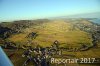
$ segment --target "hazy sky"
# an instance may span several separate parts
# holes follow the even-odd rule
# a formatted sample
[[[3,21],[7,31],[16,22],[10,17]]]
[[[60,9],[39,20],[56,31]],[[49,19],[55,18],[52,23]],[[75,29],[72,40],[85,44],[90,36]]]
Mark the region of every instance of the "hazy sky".
[[[63,16],[73,15],[78,14],[91,13],[100,12],[100,0],[0,0],[0,21],[10,20],[29,19],[33,19],[46,18],[50,17]]]

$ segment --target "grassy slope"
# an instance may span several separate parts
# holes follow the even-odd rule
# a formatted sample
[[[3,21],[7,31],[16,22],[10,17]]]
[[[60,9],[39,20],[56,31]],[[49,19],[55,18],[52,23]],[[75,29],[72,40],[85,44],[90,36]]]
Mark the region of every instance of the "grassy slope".
[[[66,46],[73,47],[80,46],[80,43],[85,43],[89,45],[91,45],[91,39],[89,35],[85,32],[81,31],[80,30],[76,28],[76,30],[70,31],[71,27],[72,29],[72,24],[68,22],[67,23],[61,20],[62,21],[54,21],[46,23],[41,24],[37,26],[33,26],[29,28],[26,28],[23,33],[18,34],[14,35],[13,35],[8,39],[10,40],[20,44],[26,44],[26,43],[28,39],[24,37],[27,35],[29,34],[27,33],[34,32],[38,32],[39,36],[35,39],[31,41],[36,42],[39,44],[44,47],[49,46],[53,43],[54,40],[59,40],[60,43],[63,43],[59,46],[68,47]],[[99,54],[100,49],[100,45],[99,48],[94,49],[96,48],[87,51],[81,52],[69,52],[63,51],[64,54],[69,55],[75,55],[76,58],[82,58],[86,57],[90,58],[91,57],[95,57],[99,58],[100,56],[100,52]],[[21,56],[23,52],[23,50],[19,50],[15,52],[15,54],[11,59],[15,66],[22,66],[22,65],[24,62],[26,58],[22,58],[22,56]],[[79,66],[97,66],[99,65],[93,64],[80,64]],[[77,66],[77,65],[70,64],[67,66]],[[7,54],[9,54],[8,50],[7,52],[6,50]],[[30,66],[31,66],[31,64],[27,65]],[[63,66],[62,64],[61,66]],[[34,44],[33,45],[34,47]]]
[[[77,28],[76,29],[76,30],[71,31],[73,25],[72,24],[68,22],[64,22],[63,20],[58,20],[60,21],[55,20],[57,21],[54,21],[46,23],[41,24],[37,26],[33,26],[29,28],[26,28],[23,33],[18,34],[14,35],[12,35],[9,39],[9,40],[19,43],[23,43],[24,45],[26,41],[27,43],[28,38],[25,38],[29,33],[34,32],[38,32],[39,36],[35,39],[34,38],[33,42],[37,42],[39,44],[44,47],[49,46],[56,40],[58,40],[60,43],[65,43],[65,45],[63,44],[64,45],[61,44],[61,46],[67,46],[67,45],[74,46],[80,46],[80,43],[84,43],[90,45],[91,44],[91,40],[89,35],[88,34],[88,33],[81,31]]]

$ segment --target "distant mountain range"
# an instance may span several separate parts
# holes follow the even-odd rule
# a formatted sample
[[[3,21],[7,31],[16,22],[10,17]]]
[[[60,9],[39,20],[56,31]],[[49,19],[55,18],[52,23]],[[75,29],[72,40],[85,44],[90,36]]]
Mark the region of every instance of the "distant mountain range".
[[[67,16],[54,17],[50,18],[53,19],[76,19],[83,18],[88,20],[92,22],[100,24],[100,12],[95,12],[97,13],[92,13],[80,14]]]
[[[66,16],[60,17],[63,18],[100,18],[100,12],[95,12],[97,13],[92,13],[80,14],[74,15]]]

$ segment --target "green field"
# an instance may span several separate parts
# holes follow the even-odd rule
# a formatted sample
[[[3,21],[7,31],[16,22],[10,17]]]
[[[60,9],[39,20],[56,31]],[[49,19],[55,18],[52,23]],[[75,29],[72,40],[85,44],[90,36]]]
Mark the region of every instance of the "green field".
[[[64,22],[63,20],[59,21],[54,21],[41,24],[37,26],[32,26],[29,28],[24,29],[23,32],[23,33],[13,35],[9,38],[7,39],[16,43],[19,43],[26,44],[27,40],[29,40],[28,38],[24,38],[30,33],[33,32],[37,32],[39,34],[36,39],[33,39],[32,41],[34,46],[35,44],[33,43],[36,43],[44,47],[50,46],[55,40],[58,40],[63,48],[64,47],[66,46],[66,48],[68,44],[68,46],[72,46],[75,47],[80,46],[81,43],[87,44],[88,46],[91,45],[91,38],[89,34],[85,32],[80,30],[77,28],[73,29],[75,30],[70,30],[74,27],[71,26],[73,26],[72,24],[68,22]]]

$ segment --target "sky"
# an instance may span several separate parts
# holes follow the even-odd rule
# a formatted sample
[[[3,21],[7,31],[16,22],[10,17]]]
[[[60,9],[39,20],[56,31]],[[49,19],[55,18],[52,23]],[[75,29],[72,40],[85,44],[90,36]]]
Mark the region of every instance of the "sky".
[[[4,21],[17,20],[33,19],[37,19],[48,18],[53,17],[64,16],[73,15],[80,14],[93,13],[100,12],[100,0],[0,0],[0,21]]]

